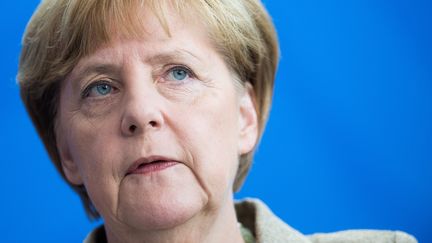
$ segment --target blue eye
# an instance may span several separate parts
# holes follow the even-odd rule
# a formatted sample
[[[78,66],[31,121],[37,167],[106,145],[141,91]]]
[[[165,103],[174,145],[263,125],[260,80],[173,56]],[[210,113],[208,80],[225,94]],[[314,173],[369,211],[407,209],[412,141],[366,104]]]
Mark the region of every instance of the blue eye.
[[[169,71],[169,79],[172,80],[182,81],[190,76],[189,73],[191,72],[185,68],[181,67],[177,67],[172,69]]]
[[[92,85],[90,85],[84,93],[86,97],[91,97],[106,96],[113,92],[113,87],[109,84],[104,82],[100,83],[96,83]]]

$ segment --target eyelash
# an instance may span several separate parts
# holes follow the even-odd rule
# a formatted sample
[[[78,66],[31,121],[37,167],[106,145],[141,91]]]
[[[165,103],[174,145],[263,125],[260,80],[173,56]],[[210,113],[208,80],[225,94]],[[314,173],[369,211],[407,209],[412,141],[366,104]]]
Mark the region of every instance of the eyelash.
[[[100,85],[109,85],[112,89],[116,90],[116,87],[112,84],[113,82],[106,79],[101,79],[91,83],[86,87],[84,89],[81,93],[81,98],[84,99],[88,98],[92,89],[97,86]],[[163,79],[170,74],[170,72],[180,69],[185,71],[189,78],[195,78],[196,76],[194,72],[188,67],[183,65],[175,65],[167,70],[164,74],[162,79]],[[178,80],[176,81],[180,84],[184,82],[183,80]],[[170,81],[172,80],[167,80]]]
[[[185,71],[189,78],[195,78],[196,76],[194,72],[188,67],[183,65],[176,65],[170,68],[165,72],[164,77],[166,77],[172,72],[179,69]],[[182,80],[176,80],[179,82],[184,81]]]
[[[99,80],[98,80],[89,84],[81,93],[82,100],[83,99],[88,98],[90,94],[91,90],[99,85],[109,85],[115,92],[116,88],[112,83],[112,82],[105,79],[101,79]]]

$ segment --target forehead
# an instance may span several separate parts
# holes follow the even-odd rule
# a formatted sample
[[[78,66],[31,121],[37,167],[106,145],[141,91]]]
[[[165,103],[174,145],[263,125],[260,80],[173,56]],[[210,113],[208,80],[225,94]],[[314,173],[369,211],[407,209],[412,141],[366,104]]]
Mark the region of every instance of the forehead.
[[[144,15],[143,20],[147,23],[142,28],[140,35],[136,37],[126,36],[119,32],[114,31],[111,37],[107,42],[102,44],[87,55],[80,59],[72,73],[79,72],[83,72],[83,68],[87,68],[91,66],[97,67],[100,64],[112,64],[112,66],[124,65],[132,57],[140,60],[145,63],[151,64],[184,62],[185,61],[196,64],[211,66],[210,64],[216,60],[221,58],[209,40],[204,26],[197,24],[188,22],[174,13],[170,13],[165,19],[169,32],[163,28],[163,24],[154,14],[150,13]]]
[[[201,14],[193,9],[198,9],[196,5],[185,3],[190,1],[158,1],[154,0],[106,1],[89,0],[89,1],[77,1],[66,14],[69,18],[70,33],[65,34],[65,39],[70,39],[68,47],[78,47],[78,57],[81,58],[89,55],[100,49],[118,41],[131,40],[142,40],[150,37],[157,36],[162,41],[171,38],[174,30],[178,33],[178,30],[187,29],[191,30],[196,35],[209,36],[208,29],[205,25],[205,21],[196,21]],[[88,4],[83,4],[84,2],[88,2]]]
[[[83,42],[89,42],[86,49],[86,53],[83,53],[74,69],[75,70],[84,64],[88,64],[94,62],[111,62],[113,58],[118,58],[126,53],[140,55],[140,59],[158,61],[189,58],[202,61],[206,59],[211,59],[210,54],[217,54],[209,37],[208,30],[202,21],[192,21],[195,15],[194,11],[189,11],[186,17],[184,13],[184,9],[175,8],[168,4],[163,4],[158,7],[154,4],[139,5],[140,1],[132,1],[137,5],[122,6],[121,12],[128,17],[113,16],[106,21],[106,24],[96,29],[100,31],[91,31],[99,25],[89,23],[89,29],[83,31]]]

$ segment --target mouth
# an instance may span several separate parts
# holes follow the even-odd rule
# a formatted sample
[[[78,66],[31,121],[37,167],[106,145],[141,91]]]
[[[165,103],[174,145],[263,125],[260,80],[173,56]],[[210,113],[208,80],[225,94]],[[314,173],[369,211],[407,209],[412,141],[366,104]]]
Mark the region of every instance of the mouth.
[[[134,162],[129,168],[126,173],[126,177],[127,175],[138,174],[147,174],[156,172],[161,171],[175,165],[179,163],[178,161],[169,158],[158,156],[153,156],[145,158],[141,158]]]

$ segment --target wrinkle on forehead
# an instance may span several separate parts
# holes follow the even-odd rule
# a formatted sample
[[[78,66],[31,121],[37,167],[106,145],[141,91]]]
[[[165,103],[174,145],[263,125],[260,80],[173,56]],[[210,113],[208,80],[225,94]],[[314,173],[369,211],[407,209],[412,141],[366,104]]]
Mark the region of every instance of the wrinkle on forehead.
[[[128,1],[103,1],[113,3],[104,3],[102,8],[94,8],[92,12],[83,17],[86,21],[80,25],[83,27],[79,30],[81,38],[80,42],[82,53],[81,57],[87,56],[93,53],[99,49],[103,48],[117,41],[134,40],[139,40],[151,35],[165,36],[167,40],[172,37],[172,28],[180,27],[178,24],[187,23],[187,26],[197,25],[198,22],[193,20],[196,11],[186,3],[180,3],[183,1],[137,0],[130,0]]]
[[[189,29],[193,35],[202,35],[205,39],[209,40],[209,44],[213,46],[208,37],[207,29],[202,22],[191,21],[194,11],[188,11],[185,9],[192,10],[192,7],[187,7],[185,3],[181,4],[174,4],[175,1],[152,1],[129,0],[124,1],[102,4],[104,7],[99,10],[95,10],[92,14],[98,17],[91,18],[86,27],[82,29],[82,33],[81,48],[76,48],[79,53],[78,59],[70,73],[64,78],[67,79],[75,75],[77,70],[81,70],[84,66],[91,64],[93,54],[101,50],[110,48],[117,43],[133,41],[140,42],[147,39],[157,37],[157,43],[167,43],[161,47],[160,45],[154,49],[155,53],[146,53],[144,59],[148,58],[153,59],[148,61],[160,61],[188,55],[195,59],[200,59],[185,48],[178,48],[170,45],[170,40],[175,39],[174,34],[183,29]],[[110,62],[113,57],[107,57],[102,63]],[[188,46],[188,43],[184,43],[184,47]],[[150,47],[146,52],[153,50]]]

